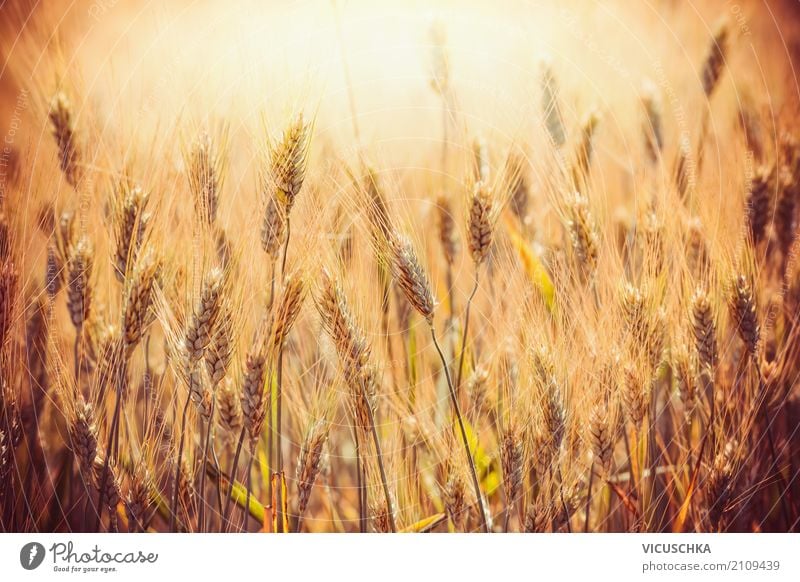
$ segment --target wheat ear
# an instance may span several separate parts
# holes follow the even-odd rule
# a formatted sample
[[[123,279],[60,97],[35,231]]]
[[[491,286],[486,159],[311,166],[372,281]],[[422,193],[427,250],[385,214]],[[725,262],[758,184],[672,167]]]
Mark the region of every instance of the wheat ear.
[[[59,165],[67,181],[74,189],[78,188],[82,173],[80,153],[76,131],[75,119],[72,105],[64,93],[59,92],[53,97],[50,108],[49,117],[52,133],[57,145],[59,154]]]
[[[323,448],[328,438],[329,424],[323,419],[314,423],[305,438],[298,458],[297,475],[298,503],[298,513],[296,531],[300,532],[302,519],[306,510],[313,485],[319,474]]]
[[[392,531],[397,531],[394,514],[394,507],[389,489],[384,460],[374,416],[374,405],[376,386],[375,370],[371,362],[371,350],[363,332],[356,323],[337,280],[327,270],[321,273],[321,289],[316,301],[323,325],[333,341],[339,358],[344,377],[350,388],[355,402],[356,436],[359,430],[371,433],[374,446],[388,513],[387,517]],[[365,486],[362,482],[360,495],[364,495]],[[363,520],[363,501],[362,503],[362,524]],[[362,463],[359,455],[358,462]]]

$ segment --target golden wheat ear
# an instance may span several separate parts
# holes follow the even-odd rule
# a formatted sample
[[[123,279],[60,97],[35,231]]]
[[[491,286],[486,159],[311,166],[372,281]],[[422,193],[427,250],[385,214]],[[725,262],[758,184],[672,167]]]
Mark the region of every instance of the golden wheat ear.
[[[220,137],[214,137],[207,131],[202,132],[185,155],[188,174],[189,188],[193,198],[196,216],[203,226],[209,228],[216,224],[220,194],[224,184],[227,168],[227,129],[222,129]]]
[[[280,140],[272,146],[270,154],[271,162],[271,183],[280,202],[284,204],[287,216],[290,212],[302,188],[306,175],[307,164],[311,141],[312,125],[304,120],[304,116],[300,112],[285,129]]]
[[[448,265],[452,267],[455,263],[460,251],[460,243],[457,232],[456,225],[449,197],[443,194],[437,200],[437,211],[439,240],[441,244],[445,260]]]
[[[126,347],[128,351],[132,350],[139,342],[145,333],[148,325],[154,320],[153,302],[154,298],[154,290],[158,280],[162,262],[152,254],[148,252],[136,267],[131,277],[125,301],[123,321],[123,335]]]
[[[243,424],[243,415],[241,405],[241,395],[239,385],[231,378],[225,378],[220,385],[217,394],[217,408],[219,421],[222,426],[228,431],[231,436],[237,435],[241,429]]]
[[[220,314],[217,319],[208,348],[205,353],[204,360],[209,380],[213,389],[220,385],[230,368],[234,355],[237,337],[236,331],[236,316],[228,298],[223,298],[220,305]]]
[[[58,92],[52,99],[50,107],[49,117],[52,134],[56,142],[60,167],[67,181],[76,190],[82,177],[81,154],[76,129],[76,122],[72,104],[63,92]]]
[[[329,425],[325,419],[321,419],[313,424],[305,436],[298,459],[297,472],[297,488],[298,492],[297,503],[299,516],[304,515],[309,501],[312,488],[320,472],[323,448],[328,439]]]
[[[650,79],[643,81],[642,90],[642,105],[644,112],[644,118],[642,124],[642,129],[643,141],[648,158],[652,163],[656,163],[661,158],[664,142],[662,116],[662,105],[658,93],[658,88]]]
[[[396,233],[390,244],[392,274],[410,304],[428,321],[432,322],[435,306],[435,302],[429,281],[418,259],[410,240]]]
[[[557,148],[563,147],[566,142],[566,133],[564,126],[559,99],[559,92],[557,80],[551,64],[546,58],[541,64],[540,80],[541,96],[541,104],[546,128],[553,145]]]
[[[71,320],[74,326],[80,329],[89,318],[92,305],[92,290],[93,248],[86,237],[82,237],[76,244],[70,257],[67,272],[67,305]]]
[[[593,462],[597,464],[601,477],[604,478],[609,474],[612,459],[615,440],[607,406],[600,404],[596,404],[591,410],[587,429],[589,434],[589,440],[593,456]]]
[[[261,232],[261,239],[262,249],[273,259],[277,258],[279,250],[286,240],[287,218],[285,205],[279,202],[277,196],[271,195],[267,200]]]
[[[693,355],[682,338],[676,338],[673,343],[670,366],[675,379],[676,386],[683,410],[683,414],[686,425],[690,428],[694,411],[697,405],[698,399],[696,376],[698,358]]]
[[[469,503],[468,498],[468,491],[465,479],[457,470],[451,469],[450,474],[444,487],[443,494],[443,500],[446,512],[448,517],[452,523],[455,531],[459,532],[464,530],[469,513],[468,508]]]
[[[266,357],[262,348],[255,346],[246,356],[244,376],[242,382],[241,406],[245,427],[250,440],[250,447],[254,448],[261,434],[266,414],[266,397],[264,389],[266,374]]]
[[[504,530],[508,531],[509,522],[513,508],[519,497],[523,483],[524,452],[523,443],[520,432],[515,423],[512,422],[507,428],[502,436],[500,447],[500,456],[503,479],[503,488],[506,500],[506,521]]]
[[[600,114],[595,110],[590,110],[584,117],[581,123],[579,137],[572,158],[572,163],[571,174],[573,187],[577,189],[585,189],[587,186],[590,168],[595,146],[595,136],[600,119]]]
[[[718,352],[716,334],[716,324],[711,301],[708,295],[702,288],[697,288],[691,300],[691,320],[697,354],[701,368],[707,368],[713,372],[716,367],[718,359]]]
[[[124,176],[120,181],[115,197],[115,202],[117,206],[115,221],[115,249],[114,254],[115,268],[114,272],[119,282],[124,282],[130,266],[135,264],[139,250],[142,244],[147,226],[150,221],[150,215],[145,211],[150,196],[140,187],[133,184]]]
[[[586,197],[576,192],[567,202],[567,228],[580,272],[589,280],[593,278],[597,268],[600,245],[594,220]]]
[[[273,348],[276,349],[283,345],[291,329],[298,317],[308,290],[307,274],[301,270],[290,274],[286,279],[276,314],[275,322],[273,328]]]
[[[506,165],[505,173],[509,178],[508,190],[510,194],[508,205],[510,209],[521,225],[526,225],[529,219],[530,205],[530,201],[531,181],[527,174],[527,160],[521,151],[512,151],[508,158]]]
[[[73,450],[82,470],[87,475],[91,475],[98,452],[98,430],[93,406],[85,401],[82,396],[77,396],[72,407],[69,426]]]
[[[128,519],[128,532],[147,532],[150,528],[151,522],[154,516],[155,497],[154,493],[156,490],[152,475],[145,462],[141,461],[129,476],[129,483],[124,502],[126,514]]]
[[[729,47],[729,42],[730,32],[727,22],[723,20],[718,23],[715,30],[705,59],[702,67],[701,76],[702,86],[706,97],[710,97],[714,92],[718,85],[722,74]]]
[[[760,328],[752,286],[745,275],[739,274],[734,276],[729,285],[728,300],[729,309],[737,331],[749,354],[754,358],[758,350],[760,338]]]
[[[495,202],[492,190],[484,181],[478,181],[474,185],[469,204],[469,214],[467,227],[469,248],[475,265],[479,265],[487,258],[493,240],[494,230],[494,222],[496,211],[494,206]]]
[[[204,280],[199,299],[193,311],[185,333],[184,344],[189,362],[193,365],[200,361],[203,357],[207,348],[211,341],[223,299],[224,275],[221,270],[215,268],[210,271]]]

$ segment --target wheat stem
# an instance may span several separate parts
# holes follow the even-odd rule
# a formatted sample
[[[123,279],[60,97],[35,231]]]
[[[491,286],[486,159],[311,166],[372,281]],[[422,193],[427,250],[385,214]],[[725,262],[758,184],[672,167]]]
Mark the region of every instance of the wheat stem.
[[[362,453],[360,440],[358,434],[358,426],[353,427],[356,455],[356,464],[357,484],[359,503],[359,529],[361,533],[367,533],[367,497],[365,477],[363,473]]]
[[[572,529],[570,521],[571,516],[570,515],[569,507],[566,502],[564,498],[563,485],[563,477],[560,465],[557,470],[557,473],[559,485],[559,494],[563,509],[565,513],[566,519],[566,527],[568,533],[572,533]]]
[[[105,450],[106,452],[100,482],[103,486],[100,487],[98,499],[97,527],[94,529],[99,532],[102,516],[103,500],[106,487],[104,486],[108,477],[109,464],[110,460],[110,456],[109,452],[115,435],[118,431],[121,406],[121,388],[119,385],[116,391],[114,411]]]
[[[282,256],[281,267],[281,281],[285,280],[286,274],[286,265],[288,253],[288,249],[291,231],[291,227],[290,218],[287,211],[286,222],[286,238],[284,244]]]
[[[281,342],[279,349],[277,358],[276,399],[276,426],[275,433],[276,441],[275,452],[277,475],[282,476],[284,471],[283,462],[282,439],[282,398],[283,376],[283,342]],[[283,517],[281,510],[284,500],[282,499],[283,491],[280,486],[277,495],[278,501],[276,509],[278,526],[282,532]]]
[[[223,532],[227,532],[230,526],[229,515],[231,504],[233,487],[238,469],[238,464],[244,439],[246,428],[243,426],[240,432],[234,456],[229,473],[229,479],[227,495],[224,512],[223,513]]]
[[[275,294],[276,274],[276,270],[277,266],[275,258],[272,258],[270,262],[270,291],[267,306],[268,311],[271,311],[274,302]]]
[[[464,321],[464,328],[462,336],[461,348],[459,358],[458,368],[456,374],[456,378],[455,389],[458,394],[460,390],[467,339],[468,335],[470,311],[473,299],[477,292],[479,284],[479,265],[476,265],[474,281],[474,285],[467,302],[465,310]]]
[[[252,469],[255,450],[251,445],[249,452],[249,457],[247,465],[246,488],[247,489],[245,506],[244,507],[243,530],[247,532],[249,517],[250,519],[250,503],[252,483]],[[277,509],[273,508],[273,512]]]
[[[214,439],[213,427],[212,431],[210,447],[211,456],[214,463],[214,469],[217,475],[222,475],[221,466],[216,450]],[[223,508],[221,486],[222,488],[221,480],[217,478],[216,487],[217,506],[220,518],[222,517]]]
[[[593,463],[589,470],[588,489],[585,511],[585,519],[583,532],[587,534],[589,530],[590,516],[592,489],[594,473]]]
[[[372,406],[368,405],[366,407],[374,445],[376,450],[376,454],[382,485],[384,491],[391,530],[395,534],[397,530],[394,515],[394,511],[389,488],[387,476],[385,468],[384,458],[378,435]],[[365,402],[369,402],[368,396],[365,388],[363,382],[359,382],[361,397]]]
[[[432,340],[441,360],[447,383],[451,400],[460,430],[462,440],[465,450],[476,496],[476,500],[481,520],[481,526],[485,533],[488,533],[488,522],[483,504],[481,491],[472,453],[468,440],[464,423],[454,388],[450,376],[446,360],[437,340],[434,326],[432,320],[429,320]]]
[[[77,385],[80,385],[80,369],[79,348],[80,340],[81,336],[82,326],[76,326],[76,335],[73,348],[74,354],[74,374]]]
[[[205,431],[202,458],[202,464],[204,468],[208,454],[209,446],[211,437],[216,401],[215,396],[212,396],[210,411],[209,415],[205,422]],[[205,529],[205,507],[206,503],[205,494],[205,488],[206,472],[204,469],[201,474],[198,496],[200,503],[198,519],[198,524],[201,534]]]
[[[170,532],[173,533],[175,532],[178,503],[178,485],[180,477],[181,462],[185,439],[185,429],[189,406],[191,399],[190,395],[187,395],[182,414],[179,447],[176,463],[176,467],[173,486],[173,494],[172,505],[170,515]]]

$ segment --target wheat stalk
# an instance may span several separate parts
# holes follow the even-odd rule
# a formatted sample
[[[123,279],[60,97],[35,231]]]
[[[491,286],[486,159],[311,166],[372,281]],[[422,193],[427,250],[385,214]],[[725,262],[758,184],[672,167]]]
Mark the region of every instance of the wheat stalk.
[[[282,442],[283,426],[282,415],[283,383],[283,350],[286,339],[300,312],[307,289],[305,272],[291,273],[286,279],[282,297],[276,313],[275,323],[273,329],[273,349],[278,349],[277,362],[276,399],[275,450],[274,465],[281,480],[284,480],[284,472]],[[283,524],[283,519],[280,510],[286,500],[281,499],[283,486],[279,490],[279,496],[277,522]]]

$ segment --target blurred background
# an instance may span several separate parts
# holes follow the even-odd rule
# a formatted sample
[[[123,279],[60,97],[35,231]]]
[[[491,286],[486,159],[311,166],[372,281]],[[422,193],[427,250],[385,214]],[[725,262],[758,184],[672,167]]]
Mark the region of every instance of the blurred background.
[[[784,91],[797,92],[793,66],[798,54],[798,3],[792,0],[680,1],[512,0],[507,1],[393,0],[373,2],[366,0],[242,1],[233,5],[208,1],[158,3],[105,0],[65,2],[0,1],[0,131],[7,134],[21,89],[51,94],[64,75],[80,97],[92,101],[95,116],[123,132],[156,121],[155,111],[177,117],[212,111],[231,121],[249,122],[261,115],[281,115],[296,102],[318,106],[320,133],[351,132],[353,124],[346,80],[349,73],[359,127],[365,128],[364,145],[431,138],[431,126],[439,124],[439,101],[429,87],[432,22],[444,23],[453,83],[459,97],[458,105],[475,131],[514,134],[531,129],[524,122],[536,109],[536,74],[543,58],[552,61],[563,90],[566,116],[580,117],[589,106],[624,115],[626,103],[634,103],[643,78],[648,77],[679,99],[672,111],[701,98],[699,69],[716,21],[726,17],[736,32],[736,75],[725,81],[760,94],[768,83],[769,107],[785,103]]]

